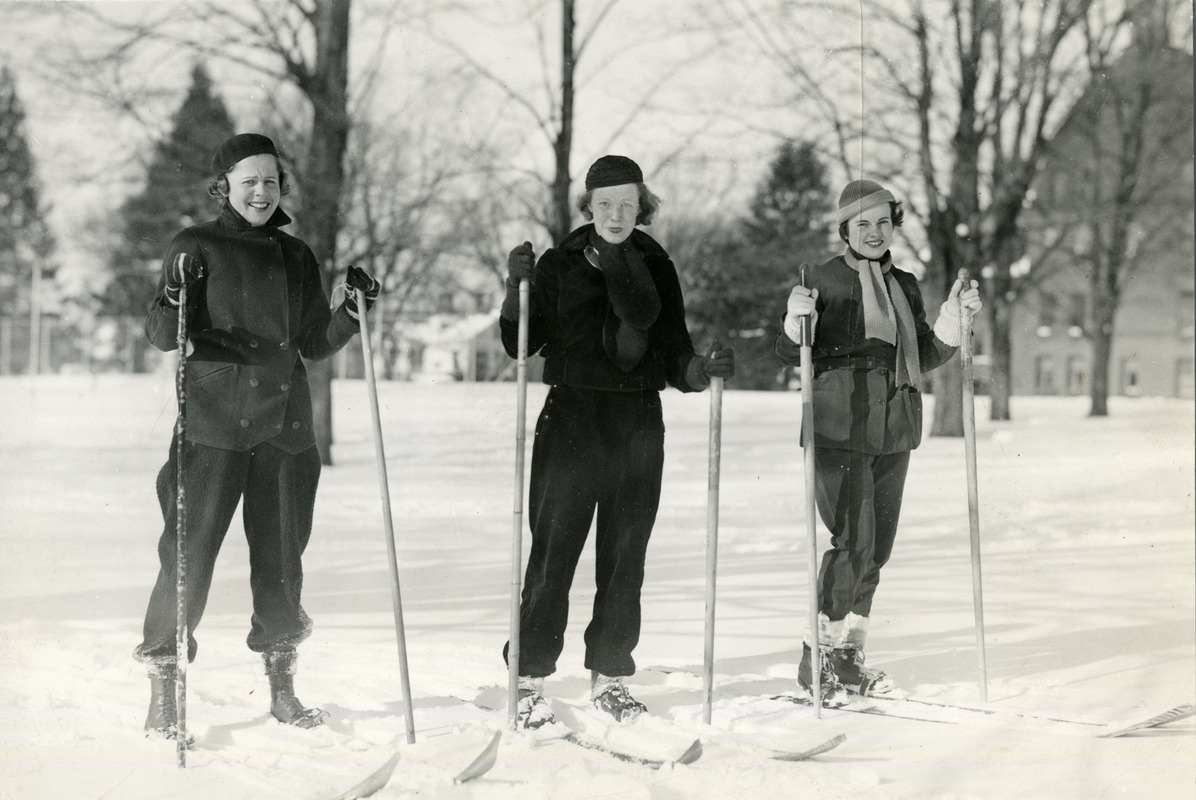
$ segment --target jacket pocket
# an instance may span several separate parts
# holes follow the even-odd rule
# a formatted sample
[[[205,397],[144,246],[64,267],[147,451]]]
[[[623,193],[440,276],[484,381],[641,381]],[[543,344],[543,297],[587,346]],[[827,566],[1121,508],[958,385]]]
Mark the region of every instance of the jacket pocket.
[[[852,410],[851,405],[854,380],[854,371],[847,369],[833,369],[826,371],[815,377],[813,384],[814,424],[816,442],[847,443],[850,438],[852,423]]]
[[[919,446],[922,436],[922,400],[919,390],[907,385],[897,389],[888,407],[888,439],[886,452],[901,452],[913,450]]]

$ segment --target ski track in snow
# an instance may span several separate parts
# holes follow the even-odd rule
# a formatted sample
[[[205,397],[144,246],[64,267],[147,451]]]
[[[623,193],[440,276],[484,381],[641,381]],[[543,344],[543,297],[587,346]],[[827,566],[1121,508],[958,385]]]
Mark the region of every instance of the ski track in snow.
[[[651,800],[817,798],[1190,798],[1196,778],[1196,726],[1191,719],[1117,739],[1097,739],[1095,727],[945,711],[955,725],[813,710],[769,699],[792,689],[808,605],[797,394],[729,392],[724,396],[714,727],[795,746],[846,733],[846,743],[808,762],[772,762],[707,736],[704,756],[694,764],[652,770],[571,745],[507,733],[493,771],[468,785],[451,781],[504,722],[506,674],[500,655],[508,621],[515,386],[381,384],[380,393],[403,595],[417,743],[407,744],[367,397],[361,380],[334,383],[335,465],[322,473],[313,540],[306,555],[305,606],[317,624],[298,661],[297,694],[333,713],[327,729],[289,730],[271,719],[260,661],[243,645],[249,622],[248,563],[240,521],[234,520],[219,560],[195,663],[188,669],[190,730],[199,739],[184,771],[176,768],[173,744],[143,739],[147,681],[131,657],[154,576],[160,523],[153,478],[166,457],[174,412],[172,375],[162,375],[0,379],[0,800],[325,798],[358,783],[398,749],[402,760],[378,798],[645,798]],[[1196,581],[1192,401],[1111,398],[1109,419],[1088,420],[1085,398],[1013,398],[1013,422],[989,423],[985,398],[978,398],[978,446],[989,707],[1103,723],[1148,706],[1192,702],[1196,692]],[[878,591],[868,658],[918,698],[980,705],[962,441],[930,437],[913,456],[897,546]],[[655,717],[701,733],[708,396],[668,392],[663,396],[667,432],[664,496],[648,559],[638,673],[627,682]],[[545,692],[557,703],[584,703],[589,685],[580,641],[593,597],[591,552],[577,568],[565,653]],[[545,387],[529,390],[529,418],[534,423]]]

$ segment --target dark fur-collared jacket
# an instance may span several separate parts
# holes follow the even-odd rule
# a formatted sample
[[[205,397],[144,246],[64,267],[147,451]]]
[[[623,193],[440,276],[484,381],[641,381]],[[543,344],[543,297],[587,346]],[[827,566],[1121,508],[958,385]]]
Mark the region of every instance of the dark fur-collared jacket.
[[[915,386],[896,386],[896,345],[865,336],[864,310],[859,276],[840,255],[810,270],[807,287],[819,290],[816,306],[817,317],[812,351],[814,378],[813,389],[815,446],[877,455],[913,450],[920,444],[922,433],[922,400]],[[923,300],[915,276],[894,266],[890,270],[907,299],[913,316],[922,374],[927,373],[949,360],[957,348],[943,342],[926,322]],[[786,333],[783,325],[774,342],[774,350],[785,365],[800,365],[800,348]]]
[[[185,366],[186,438],[202,445],[242,452],[266,441],[293,454],[315,445],[310,390],[301,356],[315,360],[326,358],[344,346],[359,329],[342,305],[332,312],[315,257],[305,242],[278,229],[291,220],[279,207],[265,226],[253,227],[227,203],[217,219],[182,230],[169,245],[163,265],[163,276],[180,252],[200,261],[205,276],[188,291],[188,338],[193,347]],[[164,277],[145,320],[145,332],[152,345],[165,352],[177,349],[178,311],[166,302]]]
[[[609,319],[612,309],[603,272],[588,261],[583,252],[594,233],[594,225],[588,224],[573,231],[559,245],[544,252],[535,268],[530,303],[528,354],[541,353],[545,359],[543,380],[546,384],[607,391],[662,390],[668,383],[684,392],[701,391],[709,385],[698,363],[691,370],[691,363],[698,359],[686,323],[681,289],[676,269],[665,250],[651,237],[639,229],[633,230],[628,244],[640,251],[653,279],[660,302],[660,312],[648,331],[648,348],[636,365],[627,371],[618,366],[604,343],[604,323]],[[517,354],[518,321],[504,317],[499,320],[505,350],[514,358]]]

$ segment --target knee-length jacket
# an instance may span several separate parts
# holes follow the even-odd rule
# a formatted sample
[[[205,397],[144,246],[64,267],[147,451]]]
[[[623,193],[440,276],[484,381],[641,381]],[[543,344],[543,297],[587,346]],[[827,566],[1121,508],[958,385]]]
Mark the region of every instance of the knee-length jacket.
[[[165,301],[165,275],[179,253],[185,253],[201,263],[205,277],[188,290],[187,319],[188,338],[194,349],[187,357],[185,375],[186,439],[215,448],[243,451],[265,442],[295,454],[315,445],[311,400],[306,370],[300,357],[316,360],[330,356],[347,343],[359,328],[342,305],[331,311],[314,254],[303,241],[278,229],[291,220],[280,208],[264,226],[253,227],[227,203],[218,219],[182,230],[169,245],[163,265],[163,279],[145,320],[145,332],[152,345],[165,352],[177,349],[178,311]]]
[[[557,247],[546,250],[537,263],[530,298],[528,354],[542,353],[545,359],[543,383],[607,391],[662,390],[668,384],[685,392],[702,391],[708,383],[697,381],[690,363],[701,358],[695,354],[686,322],[681,289],[676,269],[665,250],[650,236],[636,228],[628,241],[641,252],[654,282],[661,306],[657,319],[648,330],[648,348],[641,360],[627,372],[618,366],[604,343],[604,324],[613,311],[603,272],[590,264],[583,251],[595,234],[593,224],[587,224],[570,233]],[[501,317],[500,326],[504,348],[514,358],[517,352],[518,321]]]
[[[863,299],[859,276],[840,255],[810,270],[808,277],[809,288],[817,290],[815,334],[812,349],[815,446],[879,455],[912,450],[919,446],[922,434],[922,401],[916,386],[896,386],[896,345],[865,336]],[[922,373],[926,373],[946,362],[958,349],[939,340],[926,321],[923,301],[915,276],[894,266],[890,270],[907,299],[913,316]],[[800,348],[785,332],[783,325],[774,342],[774,350],[785,365],[800,365]]]

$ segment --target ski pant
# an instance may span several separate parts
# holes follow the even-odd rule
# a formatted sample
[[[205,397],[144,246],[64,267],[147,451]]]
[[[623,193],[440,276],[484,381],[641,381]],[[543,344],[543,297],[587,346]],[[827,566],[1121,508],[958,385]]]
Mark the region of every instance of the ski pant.
[[[188,661],[194,660],[197,648],[194,633],[202,618],[211,585],[216,558],[239,501],[243,501],[243,523],[248,543],[253,611],[247,644],[255,653],[291,649],[310,635],[312,623],[299,602],[303,578],[301,557],[310,539],[315,495],[321,466],[318,449],[314,446],[298,454],[290,454],[265,442],[243,453],[184,442],[183,475],[185,494],[185,579],[188,633]],[[157,491],[165,524],[158,546],[160,570],[150,598],[143,628],[143,642],[135,649],[135,657],[152,668],[174,663],[176,643],[176,495],[177,491],[176,448],[172,440],[169,458],[157,476]]]
[[[815,451],[816,500],[820,516],[831,535],[831,548],[824,553],[819,572],[820,611],[833,622],[844,619],[849,612],[868,618],[881,569],[890,557],[895,538],[910,452],[876,455],[819,447]]]
[[[596,587],[591,620],[585,632],[585,667],[609,676],[626,676],[636,672],[632,652],[638,641],[641,621],[640,600],[647,546],[657,512],[661,488],[664,431],[659,394],[655,391],[621,392],[588,390],[557,386],[550,390],[535,431],[529,491],[529,518],[532,540],[520,606],[520,674],[539,678],[553,673],[563,648],[572,579],[596,512]]]

